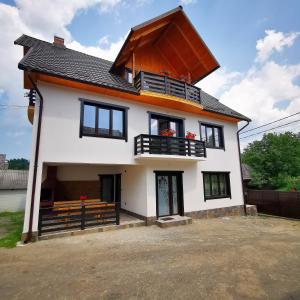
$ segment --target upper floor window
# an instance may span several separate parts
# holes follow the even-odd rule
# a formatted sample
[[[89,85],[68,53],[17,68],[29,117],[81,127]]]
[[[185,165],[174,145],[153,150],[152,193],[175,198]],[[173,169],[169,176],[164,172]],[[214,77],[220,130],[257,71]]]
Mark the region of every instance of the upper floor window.
[[[209,148],[217,148],[224,149],[224,142],[223,127],[221,126],[211,124],[201,123],[200,124],[200,132],[201,140],[206,142],[206,146]]]
[[[90,136],[123,139],[127,140],[127,109],[129,108],[109,104],[83,101],[81,103],[81,117],[80,136]]]
[[[162,114],[150,113],[150,134],[153,135],[161,135],[163,130],[169,129],[173,130],[175,133],[174,132],[174,137],[184,137],[184,121],[183,119],[165,115]]]
[[[231,197],[230,184],[229,173],[227,172],[203,172],[204,192],[204,196],[205,200],[208,199],[214,199]]]

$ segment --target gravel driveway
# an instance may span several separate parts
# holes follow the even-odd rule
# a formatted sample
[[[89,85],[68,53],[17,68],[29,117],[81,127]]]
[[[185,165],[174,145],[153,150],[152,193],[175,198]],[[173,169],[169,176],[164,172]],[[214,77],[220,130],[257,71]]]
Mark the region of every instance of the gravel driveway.
[[[252,217],[232,217],[228,218],[193,221],[192,225],[162,229],[155,226],[134,228],[45,241],[11,249],[0,249],[0,299],[182,299],[300,299],[300,222],[274,218]]]

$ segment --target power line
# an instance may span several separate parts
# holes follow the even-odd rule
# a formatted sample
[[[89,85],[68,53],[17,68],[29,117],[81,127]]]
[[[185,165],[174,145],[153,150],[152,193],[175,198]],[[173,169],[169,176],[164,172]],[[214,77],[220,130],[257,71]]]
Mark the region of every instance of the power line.
[[[246,137],[242,137],[239,139],[243,139],[256,135],[272,130],[282,127],[286,126],[293,123],[300,122],[300,120],[296,120],[285,124],[274,127],[260,132],[245,136]]]
[[[263,125],[250,129],[241,133],[242,134],[252,131],[256,129],[258,129],[266,126],[280,121],[285,119],[289,118],[298,114],[300,114],[300,112],[298,112],[296,113],[283,118],[273,121],[269,123],[267,123]]]
[[[3,108],[10,107],[27,107],[27,105],[12,105],[6,104],[8,105],[4,104],[0,104],[0,107],[5,107]]]

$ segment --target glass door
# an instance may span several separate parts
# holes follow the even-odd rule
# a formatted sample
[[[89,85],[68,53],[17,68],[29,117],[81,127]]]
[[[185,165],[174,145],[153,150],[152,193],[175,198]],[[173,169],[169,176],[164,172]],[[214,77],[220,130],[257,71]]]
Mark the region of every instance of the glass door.
[[[183,208],[182,185],[182,172],[156,172],[156,177],[157,199],[157,216],[160,217],[179,214],[182,215],[183,213]]]

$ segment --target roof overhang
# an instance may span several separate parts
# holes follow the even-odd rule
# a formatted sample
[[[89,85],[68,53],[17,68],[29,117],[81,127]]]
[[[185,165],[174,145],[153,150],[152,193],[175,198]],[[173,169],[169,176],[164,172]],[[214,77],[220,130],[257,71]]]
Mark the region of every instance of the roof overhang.
[[[206,45],[184,12],[181,6],[176,8],[146,22],[132,28],[111,68],[111,72],[118,73],[125,65],[131,57],[133,52],[146,46],[154,47],[176,70],[190,74],[191,82],[194,84],[218,68],[219,64]]]

